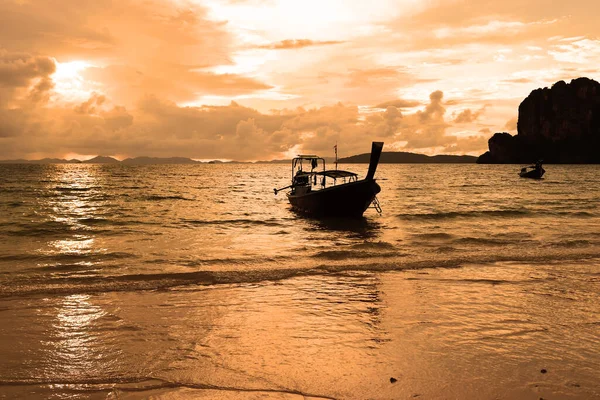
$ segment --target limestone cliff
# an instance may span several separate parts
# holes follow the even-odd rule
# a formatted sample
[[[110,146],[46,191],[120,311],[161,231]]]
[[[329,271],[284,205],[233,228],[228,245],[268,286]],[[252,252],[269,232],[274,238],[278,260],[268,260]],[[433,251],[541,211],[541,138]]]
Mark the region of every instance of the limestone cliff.
[[[489,151],[479,157],[477,163],[529,163],[541,158],[546,163],[600,163],[600,83],[587,78],[579,78],[573,80],[568,84],[563,81],[556,82],[551,88],[536,89],[520,104],[517,128],[518,134],[514,136],[507,133],[497,133],[488,141]]]

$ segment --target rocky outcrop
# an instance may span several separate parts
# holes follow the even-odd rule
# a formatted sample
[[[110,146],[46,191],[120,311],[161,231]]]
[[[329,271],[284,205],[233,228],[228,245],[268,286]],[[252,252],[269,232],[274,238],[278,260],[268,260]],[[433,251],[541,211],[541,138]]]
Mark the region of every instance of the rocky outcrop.
[[[514,136],[507,133],[496,133],[488,140],[489,150],[478,158],[477,163],[530,163],[541,158],[546,163],[600,163],[600,83],[587,78],[579,78],[573,80],[568,84],[563,81],[556,82],[551,88],[536,89],[520,104],[517,128],[518,134]]]

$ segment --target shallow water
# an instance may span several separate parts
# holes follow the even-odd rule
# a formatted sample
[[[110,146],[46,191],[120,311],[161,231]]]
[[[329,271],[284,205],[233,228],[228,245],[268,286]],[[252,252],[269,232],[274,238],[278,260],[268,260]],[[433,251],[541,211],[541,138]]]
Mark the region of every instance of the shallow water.
[[[378,171],[383,215],[368,209],[363,220],[321,221],[304,218],[291,211],[283,194],[274,197],[272,188],[286,186],[290,171],[287,165],[114,166],[106,165],[0,165],[0,397],[103,398],[189,397],[224,398],[294,398],[300,396],[335,398],[589,398],[600,397],[600,298],[600,166],[547,166],[546,180],[519,179],[517,165],[381,165]],[[353,165],[346,168],[365,174],[367,165]]]

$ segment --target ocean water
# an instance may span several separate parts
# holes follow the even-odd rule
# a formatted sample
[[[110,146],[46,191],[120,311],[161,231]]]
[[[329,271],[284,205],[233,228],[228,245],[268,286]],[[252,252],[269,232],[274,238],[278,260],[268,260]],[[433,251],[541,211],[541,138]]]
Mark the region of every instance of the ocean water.
[[[380,165],[376,175],[383,191],[378,195],[384,213],[370,209],[358,220],[315,220],[295,214],[283,193],[274,196],[273,189],[289,184],[289,165],[202,164],[162,166],[78,165],[0,165],[0,398],[333,398],[338,399],[440,398],[473,399],[600,398],[600,165],[547,165],[545,180],[521,179],[516,165],[423,164]],[[365,175],[368,165],[349,165],[340,167]]]

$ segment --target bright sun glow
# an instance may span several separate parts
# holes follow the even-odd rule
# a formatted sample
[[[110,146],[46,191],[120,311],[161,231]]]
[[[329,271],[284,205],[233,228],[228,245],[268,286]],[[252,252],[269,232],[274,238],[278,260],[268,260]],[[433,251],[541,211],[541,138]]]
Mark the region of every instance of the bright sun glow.
[[[216,0],[205,0],[201,2],[208,7],[211,12],[211,16],[217,20],[227,20],[244,39],[251,40],[247,33],[262,32],[262,40],[273,41],[292,38],[303,38],[315,40],[343,40],[358,28],[389,19],[395,15],[420,7],[420,0],[375,0],[367,2],[359,2],[351,4],[343,0],[324,1],[320,0],[274,0],[265,5],[257,7],[255,4],[242,2],[227,2]]]
[[[62,63],[56,61],[56,71],[52,77],[55,85],[54,89],[60,97],[60,100],[68,102],[73,102],[87,100],[93,91],[92,85],[86,82],[80,73],[93,65],[84,61],[74,61]]]

